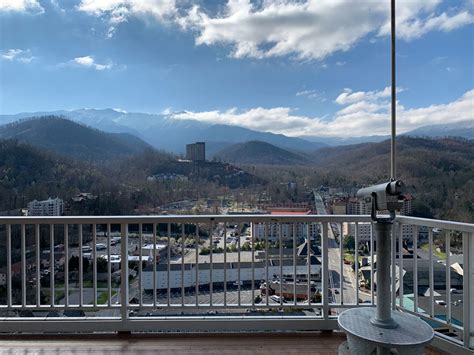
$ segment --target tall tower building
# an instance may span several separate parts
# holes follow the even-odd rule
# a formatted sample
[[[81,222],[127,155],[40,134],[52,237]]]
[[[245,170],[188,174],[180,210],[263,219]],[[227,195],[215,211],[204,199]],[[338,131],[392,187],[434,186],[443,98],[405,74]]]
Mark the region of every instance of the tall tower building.
[[[205,161],[205,142],[197,142],[195,143],[186,145],[186,158],[187,160],[196,161]]]

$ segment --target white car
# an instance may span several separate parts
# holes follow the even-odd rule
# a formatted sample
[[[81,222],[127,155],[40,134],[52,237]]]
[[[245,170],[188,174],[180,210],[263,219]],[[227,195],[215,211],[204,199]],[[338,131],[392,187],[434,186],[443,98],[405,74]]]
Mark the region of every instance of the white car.
[[[101,243],[97,243],[96,246],[96,250],[103,250],[107,249],[107,246],[105,244]]]
[[[281,297],[276,295],[272,295],[270,298],[272,299],[270,300],[276,301],[274,302],[280,303],[280,301],[283,303],[287,303],[285,299]]]

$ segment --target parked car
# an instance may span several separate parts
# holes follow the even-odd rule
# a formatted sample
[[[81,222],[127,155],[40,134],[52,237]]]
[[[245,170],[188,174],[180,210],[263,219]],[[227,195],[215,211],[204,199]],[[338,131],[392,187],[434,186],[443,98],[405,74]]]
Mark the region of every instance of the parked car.
[[[107,246],[105,244],[101,243],[97,243],[96,246],[96,250],[103,250],[107,249]]]

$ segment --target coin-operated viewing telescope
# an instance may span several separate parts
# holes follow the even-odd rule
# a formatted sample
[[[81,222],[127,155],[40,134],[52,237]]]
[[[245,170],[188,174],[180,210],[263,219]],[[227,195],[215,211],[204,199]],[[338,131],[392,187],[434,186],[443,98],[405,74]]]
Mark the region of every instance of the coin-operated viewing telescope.
[[[371,214],[372,220],[377,221],[376,215],[377,211],[388,211],[390,215],[390,219],[394,219],[396,211],[400,211],[403,206],[404,197],[403,193],[405,184],[400,180],[396,180],[360,189],[357,193],[357,197],[362,199],[367,203],[371,203]]]
[[[362,199],[367,203],[372,203],[371,217],[374,222],[372,226],[376,239],[376,264],[371,266],[376,268],[375,278],[376,294],[376,308],[354,308],[346,310],[339,315],[338,322],[341,329],[346,332],[348,341],[339,347],[339,355],[360,355],[371,354],[377,349],[377,355],[399,353],[422,354],[424,345],[428,344],[434,336],[434,331],[427,323],[414,316],[391,309],[391,257],[395,250],[391,251],[391,244],[393,239],[392,228],[396,215],[396,211],[400,211],[403,206],[404,196],[404,183],[398,179],[388,182],[360,189],[357,193],[357,197]],[[384,212],[389,211],[389,217],[377,217],[377,212]]]

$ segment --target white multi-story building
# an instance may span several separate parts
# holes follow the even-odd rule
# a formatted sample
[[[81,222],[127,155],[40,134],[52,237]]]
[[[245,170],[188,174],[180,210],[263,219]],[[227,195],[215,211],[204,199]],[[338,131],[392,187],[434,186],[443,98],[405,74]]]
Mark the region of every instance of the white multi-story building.
[[[370,223],[361,222],[357,224],[358,228],[358,240],[361,242],[366,242],[370,241],[372,224]],[[414,225],[402,224],[402,238],[405,240],[412,240],[415,230]],[[356,223],[343,223],[343,236],[350,236],[355,237]],[[374,242],[375,240],[375,233],[374,235]]]
[[[316,238],[319,232],[319,228],[317,223],[268,223],[267,226],[268,240],[272,242],[279,241],[280,235],[280,229],[281,231],[281,237],[282,241],[293,240],[293,229],[296,234],[295,236],[297,241],[308,238],[308,232],[311,238],[312,239]],[[252,223],[251,229],[253,237],[257,240],[266,240],[265,229],[265,224],[261,223]]]
[[[212,263],[212,275],[209,263],[202,263],[198,264],[190,263],[181,264],[177,263],[170,264],[170,268],[169,273],[167,264],[158,264],[156,270],[156,288],[159,290],[168,289],[168,279],[170,289],[193,287],[197,285],[210,285],[211,279],[214,284],[218,283],[251,282],[253,279],[258,289],[258,283],[262,280],[271,279],[280,276],[280,270],[284,274],[294,274],[294,265],[293,260],[282,260],[282,265],[280,269],[279,259],[269,259],[267,267],[264,261],[256,261],[253,265],[253,273],[252,271],[252,262],[239,262],[216,263]],[[307,265],[307,258],[301,258],[296,260],[296,274],[308,274],[309,268],[311,275],[316,275],[320,278],[321,265],[320,261],[316,257],[312,256],[311,261],[311,265]],[[153,289],[153,265],[143,270],[142,288],[146,290]]]
[[[370,241],[371,231],[371,223],[359,223],[357,224],[358,228],[358,239],[361,243],[362,242]],[[344,223],[343,226],[343,235],[346,236],[350,236],[355,237],[356,225],[355,223]]]
[[[366,203],[364,200],[352,197],[348,199],[346,206],[346,214],[349,215],[363,215],[370,214],[371,212],[371,205]]]
[[[62,199],[58,198],[53,199],[49,198],[46,200],[40,201],[34,200],[28,203],[28,215],[33,216],[59,216],[63,214],[64,210],[64,203]]]
[[[252,223],[251,229],[253,237],[258,240],[265,240],[267,236],[266,235],[267,232],[269,241],[279,241],[281,232],[281,238],[283,241],[288,240],[293,240],[293,234],[295,232],[296,240],[307,239],[309,234],[311,239],[316,238],[319,232],[319,223],[284,223],[276,222],[274,223]],[[287,215],[307,215],[311,214],[311,211],[304,208],[269,208],[271,214],[276,216]]]

